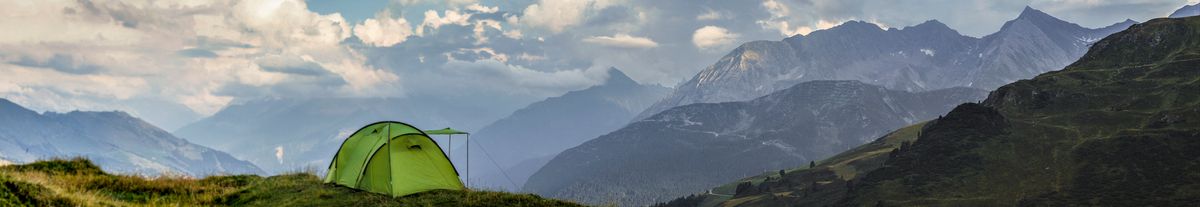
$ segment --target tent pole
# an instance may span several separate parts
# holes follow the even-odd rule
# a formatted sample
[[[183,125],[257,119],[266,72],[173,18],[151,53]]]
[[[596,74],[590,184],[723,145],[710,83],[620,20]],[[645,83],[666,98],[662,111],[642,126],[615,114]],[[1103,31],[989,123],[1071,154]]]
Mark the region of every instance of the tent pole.
[[[470,158],[469,154],[470,150],[469,148],[470,144],[469,145],[470,139],[470,134],[467,134],[466,137],[467,148],[466,149],[466,168],[467,186],[469,186],[470,182],[470,172],[469,167],[470,169],[470,164],[469,160]]]
[[[387,164],[389,172],[388,173],[388,181],[389,194],[391,197],[395,197],[394,189],[393,185],[394,179],[394,173],[392,169],[392,164],[391,160],[392,154],[390,151],[391,147],[390,124],[385,126],[386,136],[385,138],[386,140],[387,154],[386,153],[388,163]]]

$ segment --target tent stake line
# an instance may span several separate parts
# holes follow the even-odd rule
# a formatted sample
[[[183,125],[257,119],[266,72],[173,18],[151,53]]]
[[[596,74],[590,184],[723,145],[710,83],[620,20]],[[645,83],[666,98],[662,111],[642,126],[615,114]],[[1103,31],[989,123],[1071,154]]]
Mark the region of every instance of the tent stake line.
[[[469,186],[471,176],[470,175],[470,148],[471,144],[470,139],[470,133],[449,128],[443,128],[445,129],[431,130],[427,130],[426,133],[433,135],[447,135],[451,141],[454,134],[463,134],[467,136],[466,141],[467,148],[466,157],[467,155],[466,162],[467,182]],[[507,173],[494,159],[486,150],[482,145],[476,142],[475,146],[477,146],[484,154],[502,174],[508,182],[512,185],[514,189],[519,189],[520,186],[515,183]],[[453,148],[452,145],[447,148]]]

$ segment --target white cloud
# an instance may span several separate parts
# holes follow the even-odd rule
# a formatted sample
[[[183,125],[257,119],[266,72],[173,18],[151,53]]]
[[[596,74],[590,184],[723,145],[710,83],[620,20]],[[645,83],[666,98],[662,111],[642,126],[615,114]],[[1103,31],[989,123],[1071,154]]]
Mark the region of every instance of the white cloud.
[[[479,48],[462,48],[458,49],[455,53],[466,54],[471,54],[475,56],[488,57],[485,59],[490,59],[498,61],[503,63],[508,62],[509,58],[507,54],[497,52],[492,48],[484,47]],[[450,59],[455,59],[451,54],[447,53],[446,56]]]
[[[476,40],[475,45],[481,45],[487,43],[488,37],[485,31],[489,28],[499,31],[503,31],[502,27],[499,21],[488,19],[481,19],[483,20],[478,20],[473,23],[474,24],[473,33]],[[520,39],[518,38],[512,38],[515,39]]]
[[[613,36],[595,36],[584,38],[582,41],[584,42],[606,46],[612,47],[637,49],[658,47],[658,43],[646,37],[637,37],[626,34],[617,34]]]
[[[402,5],[408,6],[420,4],[425,3],[437,4],[438,3],[444,3],[451,7],[465,5],[476,3],[477,4],[479,0],[394,0]]]
[[[546,57],[544,56],[535,55],[527,53],[522,53],[517,56],[518,61],[519,60],[530,62],[537,61],[541,61],[546,59]]]
[[[738,38],[737,34],[729,32],[727,29],[715,26],[704,26],[704,27],[697,29],[692,36],[692,41],[695,46],[703,50],[722,48],[732,45],[734,41]]]
[[[366,59],[340,43],[353,34],[350,25],[338,14],[319,14],[308,10],[306,3],[299,0],[238,1],[216,0],[177,1],[119,1],[95,0],[91,1],[0,1],[0,12],[7,16],[0,20],[0,31],[22,31],[0,33],[0,71],[21,76],[4,76],[13,80],[0,80],[0,97],[18,99],[34,108],[47,110],[88,109],[96,110],[123,109],[121,101],[135,98],[168,102],[182,105],[201,115],[214,113],[235,98],[252,98],[260,96],[317,96],[340,95],[389,84],[399,79],[396,75],[364,65]],[[255,62],[259,59],[272,56],[289,57],[310,62],[314,70],[325,70],[324,77],[266,71]],[[321,90],[282,90],[300,94],[272,94],[281,90],[263,90],[267,93],[229,93],[227,87],[236,86],[269,88],[306,87],[314,80],[328,80]],[[366,92],[376,96],[392,96],[400,94],[399,88]],[[54,64],[90,69],[63,73]],[[383,40],[367,37],[377,43],[399,42],[395,39]],[[23,60],[38,64],[15,64]]]
[[[541,0],[537,3],[530,5],[524,9],[524,15],[519,19],[525,24],[530,26],[544,28],[554,33],[558,33],[569,27],[576,26],[586,19],[586,15],[591,12],[611,6],[615,3],[613,0],[569,0],[565,1],[559,0]]]
[[[707,9],[707,12],[701,14],[696,17],[696,20],[702,21],[709,20],[715,20],[727,18],[730,15],[723,12],[722,12],[710,9]]]
[[[207,24],[219,24],[225,28],[208,28],[216,31],[200,30],[196,31],[202,35],[211,35],[236,40],[250,41],[250,44],[265,47],[307,49],[303,47],[296,48],[298,42],[302,46],[335,45],[351,35],[349,26],[339,14],[321,15],[308,10],[304,1],[294,0],[274,0],[272,1],[240,1],[236,3],[226,17],[225,22],[203,22]],[[226,29],[246,29],[250,31],[231,31]],[[235,23],[242,25],[228,25]]]
[[[766,0],[760,5],[770,14],[770,18],[756,21],[763,29],[776,30],[782,35],[787,36],[793,36],[799,34],[807,34],[815,30],[810,27],[798,26],[794,26],[786,19],[791,16],[789,6],[775,0]]]
[[[495,92],[521,95],[550,96],[570,90],[574,90],[594,85],[603,81],[605,74],[603,69],[576,69],[552,71],[541,71],[517,65],[510,65],[494,59],[488,59],[469,61],[451,59],[441,66],[440,74],[435,77],[444,80],[438,82],[459,83],[455,86],[463,86],[475,88],[474,90],[496,90]]]
[[[375,18],[365,20],[362,24],[355,25],[353,29],[354,35],[369,45],[383,47],[389,47],[404,42],[409,36],[413,35],[412,28],[406,19],[402,18],[391,18],[390,12],[386,8],[383,12],[376,14]]]
[[[466,8],[467,10],[474,11],[482,13],[495,13],[499,11],[499,8],[495,6],[491,7],[483,6],[477,3],[469,5]]]
[[[511,30],[503,32],[503,34],[502,35],[511,39],[520,39],[523,37],[523,33],[518,29],[511,29]]]
[[[37,94],[22,94],[26,92],[31,92],[39,90],[45,90],[65,96],[85,96],[100,99],[111,99],[122,100],[131,98],[146,91],[147,81],[141,78],[120,76],[91,74],[83,75],[69,74],[56,71],[12,65],[2,65],[0,69],[0,74],[6,74],[0,77],[0,83],[7,83],[0,86],[0,93],[15,93],[35,98]]]
[[[424,36],[426,28],[435,30],[439,28],[443,25],[456,25],[465,26],[470,24],[469,19],[470,21],[471,14],[464,13],[457,10],[447,10],[443,11],[443,15],[439,15],[435,10],[427,10],[424,14],[424,21],[422,22],[421,27],[415,32],[419,36]]]
[[[790,15],[790,10],[788,6],[775,0],[765,0],[762,5],[768,12],[772,17],[782,17]]]

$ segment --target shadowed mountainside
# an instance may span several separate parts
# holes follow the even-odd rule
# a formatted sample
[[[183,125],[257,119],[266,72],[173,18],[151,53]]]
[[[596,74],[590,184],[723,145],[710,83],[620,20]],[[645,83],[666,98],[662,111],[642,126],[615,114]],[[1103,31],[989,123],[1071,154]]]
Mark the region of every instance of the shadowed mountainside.
[[[840,151],[868,142],[890,130],[932,118],[958,104],[982,99],[986,93],[980,89],[956,88],[917,93],[892,90],[855,81],[812,81],[750,101],[707,104],[696,104],[674,108],[622,128],[565,151],[557,156],[531,177],[525,186],[525,190],[549,197],[568,199],[590,204],[616,203],[622,205],[645,205],[684,195],[739,178],[769,170],[794,166],[826,157]]]

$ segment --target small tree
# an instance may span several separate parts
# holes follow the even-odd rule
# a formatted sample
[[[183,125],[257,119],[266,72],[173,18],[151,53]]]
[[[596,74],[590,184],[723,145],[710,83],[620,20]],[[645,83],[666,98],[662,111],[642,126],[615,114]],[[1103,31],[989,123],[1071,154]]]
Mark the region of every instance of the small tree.
[[[752,183],[748,182],[742,182],[737,185],[735,189],[735,197],[738,196],[746,195],[756,193],[755,189],[753,188],[755,187]]]
[[[853,180],[846,180],[845,186],[846,185],[847,192],[852,192],[854,191]]]
[[[815,161],[810,161],[809,168],[814,168],[815,166]]]
[[[780,177],[782,178],[785,174],[785,170],[782,169],[778,171]]]

